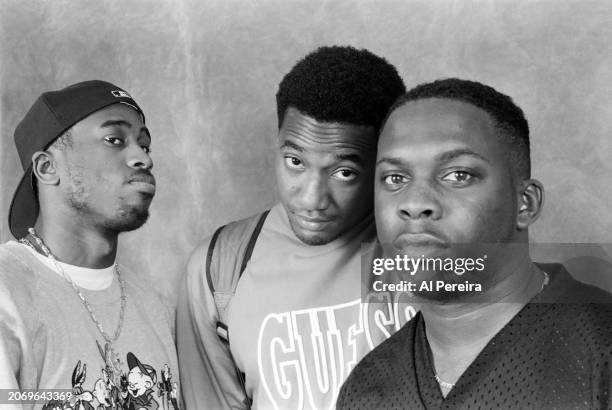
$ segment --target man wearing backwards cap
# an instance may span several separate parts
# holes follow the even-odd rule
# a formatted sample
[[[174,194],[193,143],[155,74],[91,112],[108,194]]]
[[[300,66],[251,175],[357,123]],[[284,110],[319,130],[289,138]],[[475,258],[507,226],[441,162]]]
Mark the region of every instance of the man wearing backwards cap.
[[[85,81],[57,91],[45,92],[37,99],[15,131],[15,143],[25,172],[13,198],[9,215],[9,228],[17,240],[0,245],[0,389],[35,390],[50,389],[36,407],[47,401],[47,406],[74,406],[77,401],[85,408],[101,405],[91,392],[105,385],[112,403],[102,403],[108,408],[122,408],[127,397],[129,364],[124,361],[127,352],[136,352],[139,357],[159,369],[168,365],[178,381],[172,312],[148,283],[147,278],[128,271],[115,262],[119,233],[136,229],[148,219],[148,209],[155,192],[155,180],[151,172],[153,163],[149,154],[151,139],[142,110],[127,92],[112,84],[101,81]],[[22,407],[9,397],[0,397],[0,403]],[[159,400],[171,399],[167,392],[158,392]],[[59,389],[66,389],[72,396],[60,395]],[[35,404],[23,402],[27,409]]]

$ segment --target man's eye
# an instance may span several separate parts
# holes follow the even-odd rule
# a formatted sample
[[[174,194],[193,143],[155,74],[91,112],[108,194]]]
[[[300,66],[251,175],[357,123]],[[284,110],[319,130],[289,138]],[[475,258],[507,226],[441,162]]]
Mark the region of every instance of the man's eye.
[[[103,140],[112,145],[118,146],[123,145],[123,141],[124,142],[122,138],[111,136],[106,136]]]
[[[388,186],[393,187],[400,185],[407,182],[407,178],[401,175],[397,174],[393,174],[383,177],[383,183]]]
[[[350,169],[343,168],[336,171],[332,174],[334,177],[342,181],[348,182],[353,180],[358,177],[357,176],[358,174],[354,171]]]
[[[468,172],[464,171],[453,171],[443,177],[442,179],[446,181],[449,181],[457,183],[465,183],[473,179],[474,176]]]
[[[291,169],[302,169],[303,167],[302,161],[298,158],[293,156],[285,156],[284,159],[286,166]]]

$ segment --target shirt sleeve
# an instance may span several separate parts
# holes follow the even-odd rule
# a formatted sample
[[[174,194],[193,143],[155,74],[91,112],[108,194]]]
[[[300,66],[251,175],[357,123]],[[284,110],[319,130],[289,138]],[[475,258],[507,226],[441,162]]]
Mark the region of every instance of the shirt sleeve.
[[[216,327],[218,315],[213,296],[207,282],[205,271],[205,261],[210,239],[196,248],[189,261],[186,274],[182,281],[178,302],[176,331],[179,365],[183,397],[187,409],[246,409],[245,396],[242,390],[229,349],[217,336]]]
[[[23,357],[23,353],[22,344],[27,340],[26,335],[27,330],[23,319],[18,310],[10,293],[3,283],[0,282],[0,389],[6,391],[0,395],[2,402],[0,408],[10,410],[22,409],[21,404],[13,403],[8,402],[8,394],[7,390],[19,391],[23,388],[34,388],[21,380],[28,375],[27,369],[22,369],[22,364],[25,366],[29,360]]]

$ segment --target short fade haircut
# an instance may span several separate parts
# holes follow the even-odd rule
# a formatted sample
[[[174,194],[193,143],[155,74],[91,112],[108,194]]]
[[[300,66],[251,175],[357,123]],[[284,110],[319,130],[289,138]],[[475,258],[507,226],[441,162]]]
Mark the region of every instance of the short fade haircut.
[[[494,121],[499,135],[511,148],[509,155],[512,164],[518,176],[525,178],[530,178],[531,169],[530,162],[530,152],[529,129],[528,123],[521,108],[516,105],[510,97],[497,91],[493,88],[478,82],[453,78],[448,78],[418,85],[399,98],[390,109],[385,119],[385,123],[393,111],[411,101],[432,98],[450,99],[465,102],[483,110],[491,116]]]
[[[72,128],[69,128],[55,140],[52,142],[50,144],[46,149],[55,149],[64,152],[69,148],[71,148],[73,145]]]
[[[327,46],[319,48],[296,63],[290,72],[286,74],[280,83],[276,97],[277,103],[278,127],[281,128],[287,108],[292,107],[320,122],[336,122],[354,125],[371,126],[378,132],[388,110],[396,99],[407,91],[405,86],[395,67],[382,58],[365,49],[359,50],[349,46]]]

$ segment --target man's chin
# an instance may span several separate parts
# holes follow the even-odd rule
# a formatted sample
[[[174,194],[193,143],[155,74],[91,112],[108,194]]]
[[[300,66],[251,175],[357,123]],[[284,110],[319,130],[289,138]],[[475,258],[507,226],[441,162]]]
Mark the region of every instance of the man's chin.
[[[302,242],[307,245],[312,246],[318,246],[325,245],[333,241],[336,238],[329,237],[325,235],[317,234],[312,235],[310,234],[305,234],[301,232],[297,232],[294,230],[296,237]]]
[[[312,246],[318,246],[325,245],[331,242],[340,236],[339,233],[324,231],[306,231],[297,227],[293,225],[295,224],[290,224],[293,231],[296,237],[302,242],[307,245]]]
[[[148,207],[144,209],[131,209],[128,211],[122,211],[114,220],[106,220],[105,227],[116,232],[127,232],[135,230],[145,224],[149,217]]]

